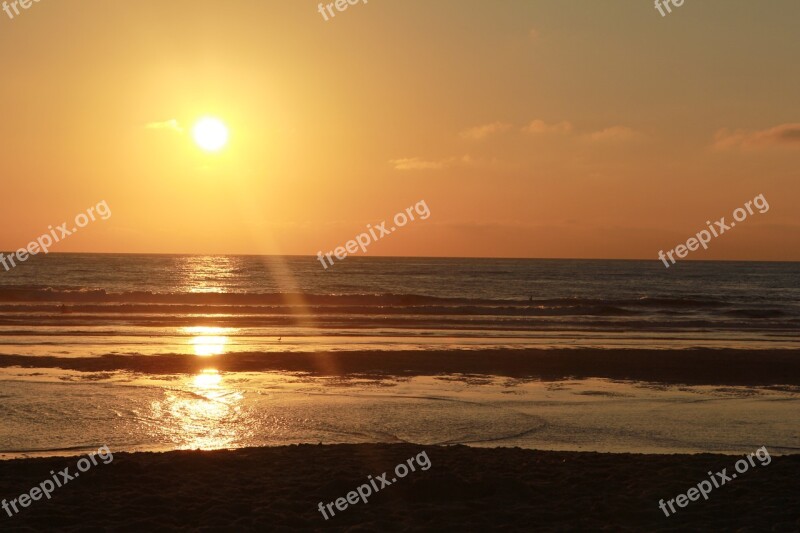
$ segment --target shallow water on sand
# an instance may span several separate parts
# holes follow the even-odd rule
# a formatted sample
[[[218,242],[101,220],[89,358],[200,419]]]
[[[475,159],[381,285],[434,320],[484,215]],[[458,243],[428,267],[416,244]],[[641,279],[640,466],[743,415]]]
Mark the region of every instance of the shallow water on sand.
[[[412,442],[422,444],[465,444],[477,446],[516,446],[535,449],[647,453],[742,453],[764,446],[776,454],[800,451],[800,388],[710,387],[669,386],[595,379],[576,381],[546,382],[457,375],[400,379],[323,378],[283,373],[220,373],[210,368],[193,375],[139,375],[126,372],[84,373],[56,370],[26,370],[0,369],[0,458],[81,453],[105,444],[115,451],[230,448],[301,443]]]

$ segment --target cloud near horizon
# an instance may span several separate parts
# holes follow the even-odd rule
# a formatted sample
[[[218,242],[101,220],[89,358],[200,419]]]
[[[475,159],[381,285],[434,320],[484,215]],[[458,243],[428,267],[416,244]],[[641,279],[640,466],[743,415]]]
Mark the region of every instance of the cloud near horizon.
[[[477,141],[507,131],[512,128],[511,124],[496,121],[496,122],[470,128],[463,131],[459,134],[463,138]]]
[[[761,130],[747,130],[739,129],[735,130],[721,129],[715,133],[713,147],[719,150],[744,149],[742,150],[775,147],[800,148],[800,123],[787,123]]]
[[[563,121],[556,123],[548,124],[544,121],[539,119],[535,119],[526,126],[522,128],[522,131],[533,134],[552,133],[556,133],[567,134],[572,132],[573,126],[571,122],[567,121]]]
[[[467,155],[460,157],[454,157],[438,160],[426,160],[418,157],[404,158],[389,160],[395,170],[405,171],[414,170],[439,170],[459,165],[470,165],[474,163],[473,157]]]
[[[638,140],[643,138],[644,135],[630,127],[617,125],[610,127],[589,134],[585,137],[592,142],[625,142]]]
[[[535,119],[521,129],[523,132],[535,135],[556,134],[573,137],[578,137],[589,142],[604,143],[620,143],[640,140],[644,138],[644,134],[628,126],[618,125],[608,127],[594,132],[582,134],[578,134],[570,121],[562,121],[550,124],[540,119]]]

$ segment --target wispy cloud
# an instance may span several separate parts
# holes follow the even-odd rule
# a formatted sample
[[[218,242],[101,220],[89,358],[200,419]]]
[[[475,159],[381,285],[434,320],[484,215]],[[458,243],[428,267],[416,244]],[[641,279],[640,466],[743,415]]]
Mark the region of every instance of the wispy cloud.
[[[594,142],[625,142],[638,140],[644,138],[643,134],[627,126],[613,126],[589,134],[586,136],[589,141]]]
[[[497,134],[507,131],[512,128],[511,124],[500,122],[499,121],[492,123],[470,128],[461,132],[460,134],[462,138],[478,141]]]
[[[396,159],[389,161],[395,170],[405,171],[424,170],[438,170],[459,165],[471,165],[475,161],[468,154],[461,157],[454,157],[438,160],[428,160],[417,157]]]
[[[185,132],[183,128],[176,119],[171,119],[166,121],[160,122],[152,122],[145,125],[146,129],[165,129],[175,131],[181,133]]]
[[[800,148],[800,123],[788,123],[762,130],[735,130],[721,129],[716,132],[714,139],[713,147],[720,150],[741,149],[755,149],[773,147],[781,147]]]
[[[568,121],[562,121],[557,123],[547,124],[544,120],[536,119],[521,129],[526,133],[537,134],[554,133],[567,134],[572,132],[573,128],[572,124]]]
[[[434,161],[426,160],[416,157],[411,158],[404,158],[392,160],[390,162],[396,170],[416,170],[437,169],[441,169],[446,166],[443,161]]]

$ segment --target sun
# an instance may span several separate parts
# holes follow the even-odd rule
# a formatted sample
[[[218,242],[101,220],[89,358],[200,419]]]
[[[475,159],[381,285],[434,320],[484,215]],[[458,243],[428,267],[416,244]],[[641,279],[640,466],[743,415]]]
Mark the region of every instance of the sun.
[[[222,149],[227,144],[229,135],[228,129],[222,121],[216,118],[210,117],[206,117],[198,121],[193,128],[193,137],[197,145],[204,150],[210,152],[216,152]]]

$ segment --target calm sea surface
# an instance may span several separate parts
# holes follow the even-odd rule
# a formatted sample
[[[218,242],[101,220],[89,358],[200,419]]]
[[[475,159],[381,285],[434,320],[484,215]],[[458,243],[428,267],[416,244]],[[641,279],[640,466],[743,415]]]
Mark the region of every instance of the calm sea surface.
[[[312,257],[97,255],[52,254],[36,257],[8,272],[0,272],[0,354],[85,356],[109,353],[185,353],[196,348],[202,335],[224,342],[226,351],[316,350],[469,347],[571,346],[668,348],[696,346],[780,348],[800,348],[800,263],[684,262],[667,269],[658,261],[435,259],[349,258],[326,270]]]

